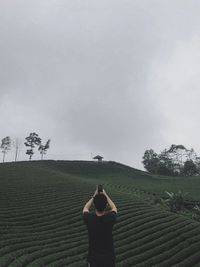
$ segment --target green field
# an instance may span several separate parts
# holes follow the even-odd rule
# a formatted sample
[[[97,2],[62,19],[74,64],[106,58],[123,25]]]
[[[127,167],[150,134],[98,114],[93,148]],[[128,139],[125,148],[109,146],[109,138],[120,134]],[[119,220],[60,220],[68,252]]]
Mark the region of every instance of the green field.
[[[200,188],[200,177],[173,178],[158,176],[152,176],[144,172],[113,162],[105,162],[101,164],[95,162],[77,161],[37,161],[35,162],[24,162],[0,164],[0,266],[18,267],[59,266],[84,267],[87,250],[87,235],[86,228],[82,221],[82,209],[85,203],[94,192],[96,184],[101,183],[117,205],[119,214],[117,223],[114,228],[114,237],[117,262],[117,267],[148,266],[200,266],[200,223],[179,215],[170,212],[160,207],[151,204],[152,195],[163,196],[165,191],[178,191],[189,192],[191,199],[200,200],[199,194]]]

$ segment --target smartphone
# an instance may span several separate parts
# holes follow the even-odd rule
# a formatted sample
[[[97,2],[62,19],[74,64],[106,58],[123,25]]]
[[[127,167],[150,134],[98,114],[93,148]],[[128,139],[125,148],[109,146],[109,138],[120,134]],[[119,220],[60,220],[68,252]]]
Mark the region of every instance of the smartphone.
[[[98,185],[98,193],[104,192],[103,191],[103,186],[102,185]]]

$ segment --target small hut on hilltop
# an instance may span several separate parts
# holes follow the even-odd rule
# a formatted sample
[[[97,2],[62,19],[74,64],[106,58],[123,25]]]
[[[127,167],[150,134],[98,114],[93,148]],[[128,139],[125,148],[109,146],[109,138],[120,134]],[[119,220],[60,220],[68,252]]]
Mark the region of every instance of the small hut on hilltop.
[[[96,156],[92,158],[99,161],[97,162],[102,162],[103,161],[103,157],[99,155]]]

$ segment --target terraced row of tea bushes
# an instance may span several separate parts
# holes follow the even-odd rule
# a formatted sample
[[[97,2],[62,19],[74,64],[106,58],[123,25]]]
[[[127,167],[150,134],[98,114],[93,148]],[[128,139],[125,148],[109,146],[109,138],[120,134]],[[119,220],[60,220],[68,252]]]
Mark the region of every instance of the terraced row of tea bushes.
[[[40,176],[40,171],[34,170],[37,175],[34,181],[32,176],[23,175],[23,173],[13,174],[7,179],[0,179],[0,231],[0,267],[40,267],[44,266],[57,267],[84,267],[86,263],[87,245],[87,235],[86,228],[82,220],[82,208],[93,192],[95,182],[80,176],[72,176],[55,171],[51,173],[47,168],[47,173],[43,170]],[[126,186],[118,189],[114,179],[113,184],[107,183],[108,191],[117,205],[119,211],[117,223],[114,228],[114,238],[116,254],[117,267],[148,266],[197,266],[200,261],[200,254],[197,252],[200,244],[200,224],[193,221],[156,208],[141,200],[132,192]]]
[[[4,190],[0,192],[1,199],[0,206],[0,266],[45,266],[57,261],[68,266],[73,263],[80,262],[80,253],[82,263],[86,248],[86,237],[85,226],[83,225],[81,212],[83,204],[83,201],[91,188],[86,185],[82,190],[77,181],[74,181],[67,176],[58,178],[55,174],[51,177],[40,176],[35,178],[35,183],[30,179],[31,186],[30,188],[26,177],[21,176],[17,177],[10,177],[0,180],[1,185],[0,188]],[[61,260],[64,259],[65,263]]]

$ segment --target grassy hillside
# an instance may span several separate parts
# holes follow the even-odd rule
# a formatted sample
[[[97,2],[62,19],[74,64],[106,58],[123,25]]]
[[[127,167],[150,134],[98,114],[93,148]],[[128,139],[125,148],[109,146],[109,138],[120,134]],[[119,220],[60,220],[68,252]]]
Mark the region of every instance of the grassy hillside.
[[[85,265],[87,246],[87,236],[86,229],[82,221],[82,210],[83,206],[93,192],[96,184],[102,183],[117,204],[119,212],[118,221],[114,228],[114,236],[117,259],[117,267],[140,266],[200,266],[200,256],[199,252],[200,238],[200,227],[199,223],[151,205],[147,201],[149,196],[155,193],[162,195],[165,190],[172,191],[181,190],[185,192],[189,190],[192,199],[199,199],[200,177],[184,178],[175,178],[152,176],[144,172],[113,162],[105,162],[101,164],[94,162],[72,161],[40,161],[36,162],[25,162],[0,164],[0,267],[51,266],[51,267],[62,266],[81,267]]]

